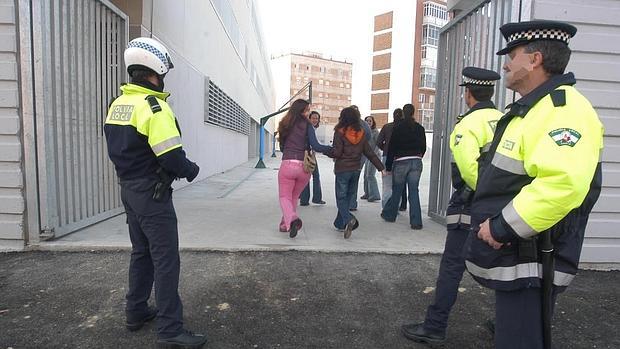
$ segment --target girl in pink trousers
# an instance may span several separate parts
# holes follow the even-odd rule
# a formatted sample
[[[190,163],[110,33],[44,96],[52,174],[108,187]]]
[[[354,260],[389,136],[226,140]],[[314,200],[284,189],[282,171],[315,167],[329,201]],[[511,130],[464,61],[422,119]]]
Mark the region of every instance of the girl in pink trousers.
[[[310,105],[306,100],[297,99],[292,104],[286,115],[280,122],[278,128],[279,141],[283,156],[278,175],[279,198],[282,214],[279,230],[283,232],[289,232],[289,237],[294,238],[303,225],[296,212],[299,196],[309,181],[311,173],[306,173],[303,168],[304,151],[311,149],[328,155],[333,149],[329,146],[321,145],[317,140],[314,128],[309,121]]]

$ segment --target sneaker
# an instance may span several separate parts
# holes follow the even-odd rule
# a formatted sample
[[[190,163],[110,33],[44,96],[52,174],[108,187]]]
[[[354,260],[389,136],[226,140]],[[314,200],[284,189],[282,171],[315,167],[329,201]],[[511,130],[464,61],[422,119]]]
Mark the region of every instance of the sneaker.
[[[362,200],[368,199],[368,195],[364,194],[364,195],[359,198],[362,199],[364,199]]]
[[[302,202],[301,201],[300,206],[309,206],[309,203],[307,202]]]
[[[207,341],[207,336],[200,334],[195,334],[188,330],[184,330],[184,332],[179,335],[175,337],[163,339],[158,339],[157,344],[159,348],[202,348]]]
[[[296,237],[298,232],[301,228],[302,227],[302,223],[301,219],[297,218],[291,222],[290,229],[290,235],[289,233],[290,238],[292,238]]]
[[[357,211],[357,208],[350,208],[349,211]]]
[[[356,227],[356,225],[359,226],[359,222],[358,224],[356,217],[352,217],[349,221],[345,227],[344,232],[344,238],[346,239],[350,238],[352,232]]]
[[[395,218],[394,220],[389,219],[385,216],[383,212],[382,211],[380,215],[382,219],[383,218],[386,222],[391,222],[391,223],[395,222]]]
[[[400,212],[405,211],[407,210],[407,207],[399,207],[399,211],[402,211]]]
[[[326,202],[321,200],[322,201],[314,202],[313,200],[313,203],[318,205],[322,205],[326,204]]]
[[[143,317],[136,319],[130,317],[132,316],[127,316],[126,323],[126,328],[130,331],[134,332],[142,328],[144,324],[152,320],[156,317],[157,313],[157,309],[153,307],[148,307],[146,313]]]
[[[405,324],[401,326],[401,331],[406,338],[418,342],[432,344],[439,344],[445,342],[445,333],[430,331],[425,328],[423,322],[418,324]]]
[[[380,201],[380,199],[374,198],[370,198],[366,200],[369,202],[375,202]]]
[[[424,227],[421,225],[416,225],[412,224],[411,227],[411,229],[416,230],[420,230]]]

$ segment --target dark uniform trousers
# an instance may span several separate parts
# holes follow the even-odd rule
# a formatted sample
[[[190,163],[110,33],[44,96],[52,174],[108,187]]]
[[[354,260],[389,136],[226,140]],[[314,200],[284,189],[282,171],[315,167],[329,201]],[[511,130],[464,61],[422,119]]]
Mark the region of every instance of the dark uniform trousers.
[[[178,288],[180,268],[180,260],[178,248],[178,240],[177,219],[172,200],[171,189],[161,202],[156,201],[152,198],[156,179],[140,179],[139,180],[121,181],[121,199],[126,210],[127,220],[132,247],[131,259],[129,270],[129,289],[126,296],[127,303],[126,310],[128,319],[141,318],[147,310],[147,303],[154,283],[156,303],[158,309],[157,320],[157,330],[159,338],[171,338],[183,332],[183,308],[178,292]]]
[[[447,235],[444,250],[440,264],[439,274],[436,282],[435,301],[427,309],[424,327],[428,330],[435,332],[445,332],[450,312],[457,299],[458,291],[458,287],[461,281],[466,268],[463,250],[463,247],[468,236],[470,228],[469,222],[447,223]],[[462,190],[457,190],[452,195],[447,212],[450,215],[460,215],[469,216],[470,198],[466,199],[462,199]]]
[[[542,327],[542,289],[537,287],[531,287],[510,291],[503,291],[495,290],[496,305],[495,322],[495,334],[494,336],[496,349],[519,349],[523,348],[534,349],[544,349]],[[556,301],[558,290],[554,287],[552,299],[552,305]]]

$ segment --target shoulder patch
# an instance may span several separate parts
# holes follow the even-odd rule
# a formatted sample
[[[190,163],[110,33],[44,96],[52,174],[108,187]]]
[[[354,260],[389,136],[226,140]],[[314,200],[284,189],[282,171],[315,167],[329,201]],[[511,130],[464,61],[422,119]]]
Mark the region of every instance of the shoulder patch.
[[[495,132],[498,120],[492,120],[488,121],[488,123],[493,132]]]
[[[550,96],[555,107],[557,107],[566,105],[566,95],[564,90],[555,90],[550,93]]]
[[[158,102],[156,97],[152,95],[148,95],[145,99],[146,99],[150,106],[151,110],[154,114],[161,111],[163,110]]]
[[[572,147],[580,140],[581,134],[577,131],[573,129],[569,128],[560,128],[549,132],[549,135],[554,141],[558,146],[562,146],[566,145]]]
[[[454,144],[455,146],[459,144],[463,136],[462,134],[457,134],[455,135]]]

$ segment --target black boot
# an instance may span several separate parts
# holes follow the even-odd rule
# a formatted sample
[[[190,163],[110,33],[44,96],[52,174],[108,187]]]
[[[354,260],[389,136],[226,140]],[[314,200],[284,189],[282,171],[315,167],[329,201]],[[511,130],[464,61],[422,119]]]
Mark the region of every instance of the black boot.
[[[148,307],[146,314],[140,317],[137,317],[127,314],[126,319],[126,328],[130,331],[137,331],[143,327],[145,323],[151,321],[156,317],[157,313],[157,309],[153,307]]]
[[[402,325],[401,330],[404,336],[408,339],[418,342],[433,344],[439,344],[445,342],[445,332],[436,332],[425,329],[423,322],[418,324],[406,324]]]
[[[207,341],[207,336],[200,334],[195,334],[188,330],[184,330],[184,332],[179,335],[175,337],[163,339],[158,339],[157,344],[159,348],[201,348]]]

